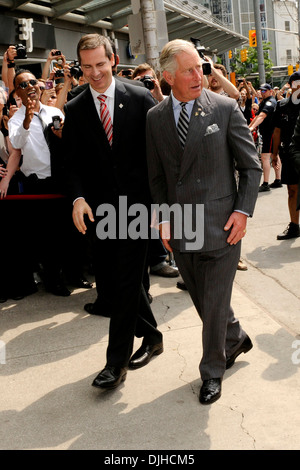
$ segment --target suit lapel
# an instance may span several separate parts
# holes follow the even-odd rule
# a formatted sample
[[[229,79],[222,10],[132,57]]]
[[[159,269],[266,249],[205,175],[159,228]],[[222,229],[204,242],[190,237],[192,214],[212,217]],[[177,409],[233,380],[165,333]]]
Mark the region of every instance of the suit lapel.
[[[177,129],[175,123],[173,108],[173,104],[171,96],[170,96],[163,101],[165,106],[161,109],[160,118],[160,126],[162,138],[163,142],[167,145],[169,150],[169,154],[175,159],[180,161],[182,157],[182,148],[179,139]]]
[[[126,121],[125,119],[127,114],[127,110],[129,101],[129,97],[126,90],[125,86],[119,81],[115,80],[116,84],[115,89],[114,117],[113,120],[113,141],[112,150],[116,149],[118,144],[120,135],[121,135],[121,131],[124,127]]]
[[[110,146],[108,142],[106,134],[104,130],[99,116],[96,110],[93,98],[91,93],[89,87],[82,92],[80,97],[83,101],[83,105],[86,110],[82,112],[84,116],[89,116],[89,128],[94,134],[94,138],[95,142],[98,146],[101,153],[103,152],[103,144],[107,143],[108,149],[110,149]]]

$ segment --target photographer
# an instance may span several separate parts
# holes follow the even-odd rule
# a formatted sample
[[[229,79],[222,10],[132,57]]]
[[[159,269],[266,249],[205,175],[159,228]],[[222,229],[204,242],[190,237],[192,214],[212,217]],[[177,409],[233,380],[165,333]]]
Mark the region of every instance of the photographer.
[[[14,88],[13,81],[15,74],[15,60],[17,57],[17,53],[16,46],[15,46],[10,45],[4,54],[2,68],[2,78],[5,84],[9,91],[9,94]]]
[[[159,81],[154,70],[153,70],[149,64],[143,63],[135,68],[132,74],[132,79],[141,81],[144,85],[151,93],[154,99],[158,102],[164,101],[164,96],[161,90],[160,86]]]
[[[63,66],[65,65],[66,61],[65,57],[61,52],[56,49],[52,49],[49,53],[45,64],[43,68],[42,74],[41,78],[45,80],[50,79],[54,80],[53,68],[51,71],[51,67],[52,61],[56,60],[60,60]],[[54,67],[54,73],[58,69]]]
[[[211,73],[208,77],[209,89],[214,92],[223,95],[228,96],[237,100],[238,100],[240,96],[239,92],[235,86],[235,85],[230,82],[227,78],[227,73],[225,67],[221,64],[214,64],[210,59],[211,65]]]
[[[78,67],[75,62],[73,65],[65,64],[63,71],[64,75],[64,82],[56,86],[56,90],[60,86],[59,92],[57,92],[57,98],[56,105],[64,114],[64,106],[67,102],[68,94],[74,87],[74,81],[77,81],[77,77],[79,77],[81,71],[79,65]]]

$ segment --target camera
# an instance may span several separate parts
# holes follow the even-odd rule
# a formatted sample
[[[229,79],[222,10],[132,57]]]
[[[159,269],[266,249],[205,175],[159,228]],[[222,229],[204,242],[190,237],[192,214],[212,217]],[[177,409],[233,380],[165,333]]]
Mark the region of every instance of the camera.
[[[15,47],[17,54],[16,59],[27,59],[27,51],[25,46],[21,44],[16,44]]]
[[[53,116],[52,118],[53,126],[55,130],[59,130],[61,125],[61,120],[60,116]]]
[[[77,77],[79,78],[82,74],[81,68],[80,67],[78,61],[74,61],[74,65],[70,67],[70,75],[73,77]]]
[[[205,57],[203,52],[205,51],[205,48],[201,46],[200,41],[199,39],[194,38],[190,38],[191,41],[194,45],[200,57],[204,62],[202,65],[203,74],[206,75],[210,75],[211,73],[211,65]]]
[[[52,52],[52,56],[61,56],[62,54],[60,50],[55,50],[57,51]]]
[[[139,81],[141,81],[148,90],[153,90],[155,86],[153,81],[153,77],[149,76],[150,75],[146,75],[139,79]]]
[[[55,78],[63,78],[64,76],[64,71],[61,69],[57,69],[59,70],[56,70],[55,74]]]

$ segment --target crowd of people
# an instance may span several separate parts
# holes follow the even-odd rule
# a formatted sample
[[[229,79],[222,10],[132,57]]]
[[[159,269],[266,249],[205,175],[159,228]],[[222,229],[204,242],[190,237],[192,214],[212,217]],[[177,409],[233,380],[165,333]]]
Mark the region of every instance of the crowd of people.
[[[86,278],[86,271],[94,275],[97,298],[83,308],[90,314],[110,317],[107,362],[92,384],[101,388],[114,388],[126,379],[127,367],[134,369],[145,366],[152,357],[163,353],[163,339],[151,309],[151,275],[178,278],[177,287],[188,291],[203,322],[203,354],[200,364],[200,372],[203,383],[200,394],[200,403],[212,403],[220,397],[222,378],[226,369],[233,365],[238,355],[251,349],[253,344],[235,317],[230,304],[232,285],[236,269],[248,270],[240,256],[241,239],[246,235],[246,218],[252,215],[258,192],[267,192],[287,184],[290,224],[277,238],[281,240],[300,236],[299,221],[298,171],[294,161],[298,156],[297,140],[290,146],[299,111],[298,88],[300,73],[296,71],[281,88],[273,89],[267,82],[256,89],[244,77],[234,84],[228,79],[225,67],[206,58],[210,65],[210,74],[203,75],[201,58],[192,43],[178,40],[169,42],[162,51],[159,72],[144,62],[133,69],[119,70],[119,58],[112,41],[97,34],[82,37],[77,46],[78,60],[68,64],[62,52],[55,49],[50,51],[39,78],[25,68],[16,68],[16,48],[11,45],[4,54],[0,94],[0,200],[3,221],[2,244],[6,246],[0,277],[0,302],[20,299],[37,291],[37,277],[43,282],[47,291],[58,296],[70,296],[70,286],[90,289],[94,285]],[[165,220],[158,220],[159,236],[151,236],[157,229],[149,225],[148,239],[99,239],[95,221],[102,220],[97,211],[100,204],[111,204],[119,214],[118,201],[125,194],[129,204],[141,203],[149,209],[152,202],[162,204],[205,202],[204,244],[199,253],[187,254],[173,236],[174,228],[167,212]],[[208,122],[205,135],[199,132],[199,115]],[[141,346],[132,356],[134,336],[143,338]],[[274,183],[268,184],[272,166],[275,173]],[[262,172],[264,180],[259,187]],[[208,251],[210,261],[204,256]]]

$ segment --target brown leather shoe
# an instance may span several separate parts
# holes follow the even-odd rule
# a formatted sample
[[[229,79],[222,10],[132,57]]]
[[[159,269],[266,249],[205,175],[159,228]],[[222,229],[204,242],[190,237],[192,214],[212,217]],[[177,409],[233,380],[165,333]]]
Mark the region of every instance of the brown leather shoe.
[[[164,277],[172,278],[174,277],[178,277],[179,275],[178,268],[176,267],[171,266],[167,264],[157,270],[154,270],[150,268],[150,274],[159,276]]]

